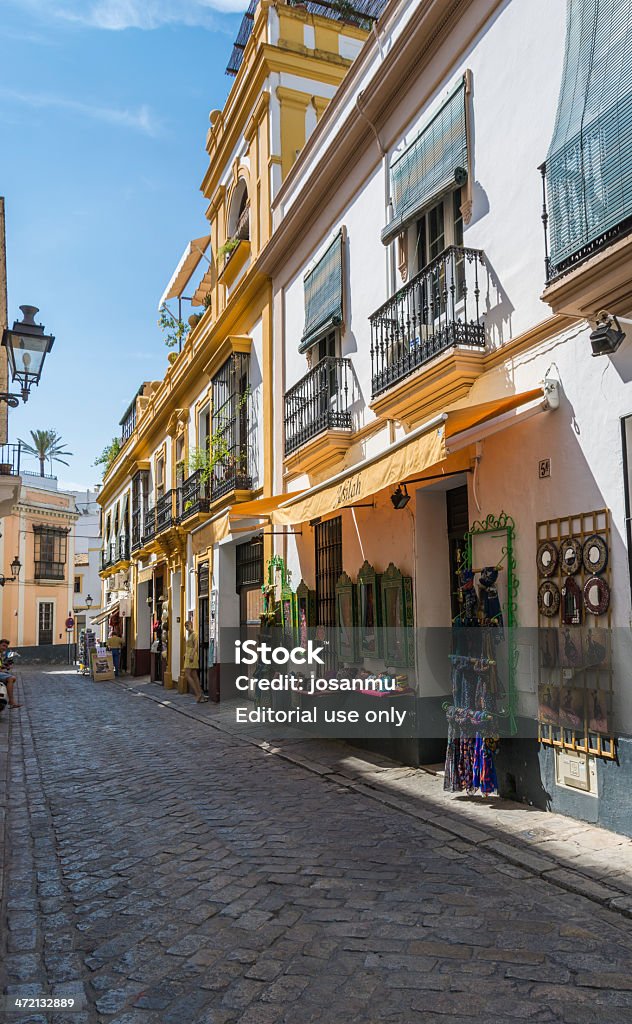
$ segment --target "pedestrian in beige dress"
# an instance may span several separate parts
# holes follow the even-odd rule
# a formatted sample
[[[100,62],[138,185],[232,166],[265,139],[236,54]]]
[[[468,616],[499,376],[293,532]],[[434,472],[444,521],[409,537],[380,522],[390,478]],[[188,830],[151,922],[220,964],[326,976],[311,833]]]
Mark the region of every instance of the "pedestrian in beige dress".
[[[196,697],[196,703],[208,702],[208,697],[203,694],[200,683],[198,671],[199,667],[199,655],[198,638],[191,621],[185,622],[186,639],[184,663],[183,668],[185,681]]]

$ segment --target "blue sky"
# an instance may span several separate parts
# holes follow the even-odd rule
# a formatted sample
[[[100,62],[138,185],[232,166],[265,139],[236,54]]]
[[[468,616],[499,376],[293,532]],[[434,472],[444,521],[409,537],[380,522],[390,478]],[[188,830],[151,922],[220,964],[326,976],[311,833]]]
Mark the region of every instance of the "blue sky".
[[[204,234],[206,203],[198,189],[208,160],[204,148],[210,109],[222,106],[232,81],[224,71],[246,0],[2,0],[0,82],[0,193],[6,198],[9,321],[18,318],[21,303],[40,307],[38,319],[57,337],[40,382],[26,405],[10,413],[9,438],[27,437],[30,429],[56,428],[74,454],[69,467],[57,467],[62,486],[89,486],[101,478],[93,460],[118,430],[118,421],[141,382],[162,377],[168,354],[156,323],[158,301],[189,239]]]

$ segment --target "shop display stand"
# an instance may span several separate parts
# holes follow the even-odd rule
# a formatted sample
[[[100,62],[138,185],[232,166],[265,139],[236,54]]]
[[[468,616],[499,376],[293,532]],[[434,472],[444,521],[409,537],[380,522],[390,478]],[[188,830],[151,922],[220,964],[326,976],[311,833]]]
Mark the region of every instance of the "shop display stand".
[[[501,720],[508,719],[510,734],[516,733],[515,708],[515,674],[517,657],[513,633],[516,622],[516,598],[518,586],[513,552],[514,520],[502,512],[498,517],[490,516],[482,522],[475,522],[466,535],[465,557],[457,570],[459,612],[453,624],[453,652],[451,656],[452,701],[443,705],[448,723],[448,743],[445,766],[444,789],[453,792],[480,790],[486,796],[498,790],[494,757],[499,745]],[[495,566],[474,567],[475,538],[484,536],[500,538],[502,546]],[[507,598],[502,609],[494,580],[501,572],[505,575]],[[507,657],[504,663],[504,673],[498,673],[497,652],[502,643],[507,643]]]
[[[91,651],[96,651],[96,639],[94,631],[88,628],[80,631],[79,642],[79,655],[77,672],[82,675],[89,675],[91,671]]]
[[[554,616],[543,614],[540,603],[538,607],[539,723],[538,735],[540,743],[561,749],[613,760],[617,757],[613,718],[611,531],[609,510],[602,509],[539,522],[536,527],[536,551],[546,541],[558,548],[566,540],[575,540],[582,547],[593,535],[602,538],[607,546],[607,565],[597,574],[609,586],[610,598],[606,612],[599,615],[590,613],[582,599],[581,622],[574,626],[563,622],[563,601]],[[568,574],[560,556],[553,572],[538,574],[538,589],[549,580],[561,592]],[[587,647],[596,634],[601,648],[606,645],[605,659],[599,664],[590,664],[591,659]],[[571,574],[583,596],[586,582],[595,575],[581,561],[576,573]],[[565,693],[573,707],[573,713],[577,716],[582,712],[583,724],[576,728],[568,728],[564,707]],[[575,665],[565,664],[569,641],[579,651],[581,660]],[[557,646],[551,646],[551,636],[557,636]],[[580,691],[583,691],[583,707],[580,709]]]

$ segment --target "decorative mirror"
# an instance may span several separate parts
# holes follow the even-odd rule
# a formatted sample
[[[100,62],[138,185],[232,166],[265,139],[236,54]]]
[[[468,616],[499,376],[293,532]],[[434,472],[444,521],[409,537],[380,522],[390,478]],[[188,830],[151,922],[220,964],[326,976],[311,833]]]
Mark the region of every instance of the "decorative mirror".
[[[582,592],[572,576],[568,576],[565,581],[561,592],[562,598],[562,622],[566,625],[580,625],[582,618]]]
[[[366,560],[358,574],[358,596],[361,655],[369,657],[380,657],[382,653],[382,633],[381,578]]]
[[[560,593],[556,584],[548,580],[540,586],[538,593],[538,604],[541,614],[547,617],[554,617],[558,612],[560,605]]]
[[[306,647],[308,638],[308,630],[316,625],[316,598],[315,591],[309,589],[303,579],[297,587],[296,595],[297,636],[299,646]]]
[[[605,613],[609,607],[610,599],[610,590],[606,580],[598,576],[593,576],[586,581],[583,593],[584,603],[587,611],[595,616],[599,616]]]
[[[574,538],[570,537],[563,540],[560,545],[560,569],[563,574],[571,576],[578,572],[582,563],[582,547],[580,542]]]
[[[342,573],[336,585],[336,614],[338,630],[338,652],[341,659],[347,662],[354,662],[357,658],[357,612],[356,589],[351,579],[346,573]]]
[[[536,559],[537,562],[538,572],[541,577],[548,577],[553,575],[557,569],[558,561],[558,551],[555,545],[549,541],[545,541],[539,546]]]
[[[387,666],[406,666],[414,663],[414,637],[412,627],[414,623],[411,577],[405,577],[391,562],[381,579],[382,613],[382,621],[384,628],[384,647],[383,656]]]
[[[601,574],[605,569],[608,563],[608,548],[605,540],[598,535],[593,535],[586,540],[583,547],[583,564],[586,571],[591,574]]]
[[[289,583],[285,583],[282,588],[281,595],[281,622],[284,635],[289,638],[293,638],[297,624],[296,609],[296,595],[290,590]]]

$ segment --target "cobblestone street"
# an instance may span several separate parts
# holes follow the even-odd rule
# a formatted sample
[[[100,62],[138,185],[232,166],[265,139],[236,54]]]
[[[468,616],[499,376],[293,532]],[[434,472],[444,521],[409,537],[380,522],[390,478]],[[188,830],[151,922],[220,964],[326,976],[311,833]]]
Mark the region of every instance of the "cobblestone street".
[[[632,936],[629,919],[513,865],[486,850],[392,809],[111,683],[99,684],[59,670],[25,672],[20,690],[23,708],[0,719],[0,739],[10,730],[3,943],[3,981],[7,992],[76,994],[86,1000],[86,1011],[69,1015],[31,1013],[9,1018],[23,1022],[100,1021],[173,1024],[387,1024],[532,1021],[589,1024],[606,1018],[632,1022]]]

